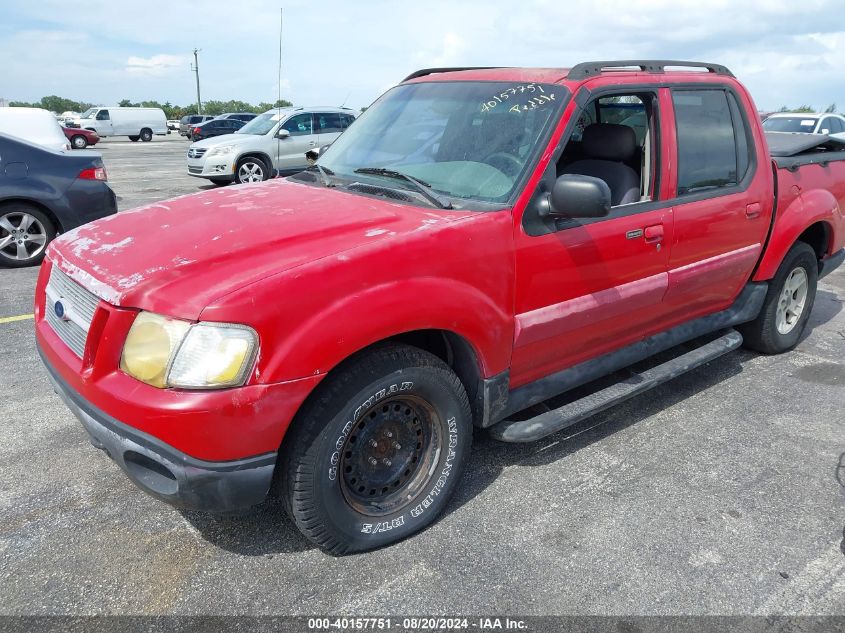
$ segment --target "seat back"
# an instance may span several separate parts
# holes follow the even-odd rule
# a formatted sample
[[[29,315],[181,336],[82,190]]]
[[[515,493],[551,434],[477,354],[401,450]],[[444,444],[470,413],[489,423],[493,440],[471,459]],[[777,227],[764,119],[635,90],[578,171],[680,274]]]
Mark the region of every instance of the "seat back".
[[[625,163],[633,158],[637,148],[635,131],[630,127],[616,124],[601,123],[590,125],[584,129],[582,140],[582,150],[586,158],[567,165],[560,173],[565,174],[577,174],[599,178],[607,184],[611,192],[611,202],[612,206],[637,202],[640,198],[640,177],[637,172]]]

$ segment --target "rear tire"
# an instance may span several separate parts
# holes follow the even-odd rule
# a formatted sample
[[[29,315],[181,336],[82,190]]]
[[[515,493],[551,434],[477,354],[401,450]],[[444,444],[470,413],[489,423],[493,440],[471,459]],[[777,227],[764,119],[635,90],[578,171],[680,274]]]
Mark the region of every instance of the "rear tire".
[[[299,413],[284,439],[280,464],[276,471],[283,500],[294,523],[307,538],[329,553],[337,555],[373,549],[399,541],[430,525],[444,508],[457,485],[472,444],[472,423],[468,397],[459,379],[443,361],[429,353],[406,345],[383,346],[350,360],[325,380]]]
[[[128,137],[131,142],[136,142],[138,141],[140,137],[138,136],[130,136]]]
[[[152,139],[153,135],[151,130],[146,128],[142,129],[140,135],[140,139],[144,142],[150,142]]]
[[[87,139],[82,135],[74,135],[71,139],[71,144],[74,149],[85,149],[88,144]]]
[[[235,178],[236,182],[242,184],[253,182],[259,182],[268,180],[270,176],[269,174],[270,170],[266,163],[261,159],[249,156],[239,160],[236,167]]]
[[[788,252],[770,283],[761,312],[755,320],[737,327],[743,336],[745,346],[756,351],[767,354],[779,354],[795,347],[804,331],[812,310],[816,293],[818,277],[818,259],[814,249],[804,242],[797,242]]]
[[[51,219],[41,210],[31,205],[23,203],[10,203],[0,207],[0,264],[7,267],[18,268],[40,264],[44,257],[47,246],[56,237],[56,229]]]

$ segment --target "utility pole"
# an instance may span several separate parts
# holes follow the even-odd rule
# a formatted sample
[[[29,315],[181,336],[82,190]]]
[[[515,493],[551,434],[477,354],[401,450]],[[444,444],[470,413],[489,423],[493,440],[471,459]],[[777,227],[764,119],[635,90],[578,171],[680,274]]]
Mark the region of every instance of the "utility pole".
[[[196,78],[197,102],[197,114],[202,114],[202,106],[200,92],[199,67],[198,69],[198,53],[202,50],[194,48],[193,51],[194,59],[194,63],[191,69],[195,74]]]

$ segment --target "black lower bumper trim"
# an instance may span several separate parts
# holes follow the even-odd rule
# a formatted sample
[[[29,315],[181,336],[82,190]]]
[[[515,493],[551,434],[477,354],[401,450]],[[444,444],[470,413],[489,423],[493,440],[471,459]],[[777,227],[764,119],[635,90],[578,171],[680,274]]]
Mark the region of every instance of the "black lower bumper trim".
[[[234,512],[246,509],[265,501],[271,485],[277,456],[275,452],[235,461],[213,462],[195,459],[152,436],[114,419],[88,402],[72,389],[49,363],[39,348],[39,353],[46,368],[55,391],[80,421],[90,436],[92,445],[106,452],[124,471],[135,484],[149,494],[178,508],[217,512]]]
[[[820,269],[818,278],[821,279],[835,270],[845,261],[845,248],[838,251],[829,257],[821,261]]]

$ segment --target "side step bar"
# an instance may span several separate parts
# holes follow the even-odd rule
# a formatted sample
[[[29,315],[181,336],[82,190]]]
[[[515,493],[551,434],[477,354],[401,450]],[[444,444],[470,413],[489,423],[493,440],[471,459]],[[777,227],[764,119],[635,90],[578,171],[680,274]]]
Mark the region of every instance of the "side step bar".
[[[505,420],[491,427],[489,431],[492,437],[505,442],[518,443],[535,441],[573,425],[597,413],[633,397],[732,351],[738,348],[743,342],[741,334],[733,329],[719,338],[664,363],[620,381],[612,385],[555,409],[526,420]]]

